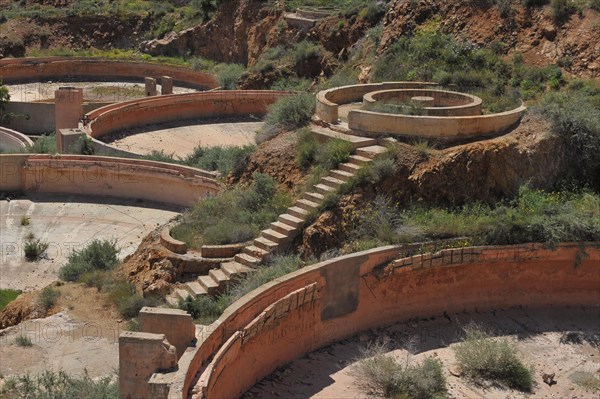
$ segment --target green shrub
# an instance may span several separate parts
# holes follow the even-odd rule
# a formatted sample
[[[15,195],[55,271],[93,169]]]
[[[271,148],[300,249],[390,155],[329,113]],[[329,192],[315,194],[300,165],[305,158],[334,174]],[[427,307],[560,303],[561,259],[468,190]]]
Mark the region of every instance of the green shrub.
[[[37,299],[37,305],[46,311],[53,307],[60,296],[60,291],[49,286],[43,289],[40,293]]]
[[[238,82],[245,71],[245,66],[238,64],[218,64],[213,68],[212,72],[216,74],[219,86],[224,90],[232,90],[236,89]]]
[[[597,371],[594,375],[594,373],[585,371],[577,371],[569,376],[569,379],[576,384],[584,388],[586,391],[597,394],[600,394],[600,376]]]
[[[324,144],[319,146],[315,154],[315,161],[322,167],[327,170],[335,169],[340,163],[347,162],[354,149],[351,142],[344,140],[335,138],[330,140],[329,140]]]
[[[91,155],[95,154],[95,150],[92,139],[87,135],[81,135],[77,140],[68,150],[69,153],[74,154],[87,155]]]
[[[39,259],[46,251],[49,246],[47,242],[42,241],[38,239],[27,240],[24,246],[24,252],[25,256],[28,261],[35,261]]]
[[[125,280],[116,279],[112,283],[110,289],[109,297],[115,304],[120,314],[126,318],[133,318],[138,316],[140,310],[145,306],[155,307],[161,304],[162,300],[161,298],[154,296],[144,297],[137,293],[135,287]]]
[[[354,372],[360,379],[364,383],[372,389],[378,391],[386,398],[439,399],[448,397],[445,378],[443,372],[443,365],[441,360],[430,357],[425,358],[421,363],[413,363],[409,361],[400,362],[393,357],[385,354],[384,346],[383,347],[369,348],[364,352],[363,357],[354,367]]]
[[[0,311],[5,308],[8,304],[18,297],[21,293],[21,291],[20,290],[8,289],[0,289]]]
[[[533,384],[532,369],[526,367],[519,359],[516,347],[507,339],[492,339],[487,333],[477,326],[471,325],[465,328],[465,339],[453,348],[459,366],[466,376],[476,380],[486,380],[500,383],[512,389],[516,389],[525,392],[531,392]]]
[[[217,171],[224,175],[244,165],[248,157],[257,148],[253,144],[239,147],[229,147],[217,146],[208,148],[204,148],[199,146],[195,148],[193,152],[182,161],[183,164],[205,170],[212,171]]]
[[[291,53],[296,64],[297,65],[307,61],[308,60],[322,57],[323,53],[322,47],[318,44],[312,43],[308,41],[304,40],[295,44],[291,51]]]
[[[551,93],[544,98],[537,110],[551,121],[553,132],[563,138],[567,147],[567,155],[569,160],[571,177],[583,183],[590,184],[600,191],[600,94],[591,95],[582,90],[577,91],[571,90],[569,92]]]
[[[302,128],[297,133],[297,146],[296,161],[297,165],[306,170],[315,160],[315,156],[319,147],[319,144],[313,135],[312,132],[309,128]]]
[[[75,398],[80,399],[119,399],[119,383],[111,376],[105,377],[98,379],[92,379],[85,369],[83,375],[79,377],[71,376],[62,371],[57,372],[51,371],[46,371],[36,376],[24,375],[17,377],[7,379],[4,384],[0,389],[0,396],[7,399],[71,399]]]
[[[316,104],[315,96],[313,94],[304,92],[296,95],[284,97],[268,107],[268,112],[265,120],[265,124],[257,138],[257,142],[265,141],[282,131],[298,129],[309,124],[314,113]]]
[[[116,241],[106,240],[95,240],[80,250],[75,250],[69,254],[68,262],[59,269],[59,276],[62,280],[69,281],[78,281],[83,274],[98,270],[112,270],[118,263],[118,254],[119,250],[116,245]]]
[[[49,134],[47,135],[43,135],[38,138],[34,143],[34,144],[25,150],[29,153],[38,154],[53,154],[57,153],[55,134]]]
[[[30,223],[30,217],[23,215],[20,219],[20,225],[23,226],[28,226]]]
[[[564,22],[570,18],[571,14],[573,14],[576,10],[575,6],[568,0],[551,0],[552,16],[556,23],[560,23]]]
[[[589,7],[590,8],[598,12],[600,12],[600,0],[590,0]]]
[[[17,346],[24,347],[29,347],[33,346],[33,344],[30,338],[26,335],[20,334],[22,335],[18,335],[15,339],[15,343]]]

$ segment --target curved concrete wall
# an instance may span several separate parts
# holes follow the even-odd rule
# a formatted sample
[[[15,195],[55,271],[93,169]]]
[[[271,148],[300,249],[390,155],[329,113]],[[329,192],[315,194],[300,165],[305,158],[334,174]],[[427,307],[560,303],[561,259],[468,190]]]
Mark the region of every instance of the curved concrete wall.
[[[523,105],[513,110],[501,113],[486,115],[449,117],[439,116],[413,116],[383,113],[360,110],[351,110],[348,115],[348,127],[352,130],[369,137],[378,137],[384,135],[395,135],[409,137],[421,137],[437,139],[455,139],[485,137],[505,130],[519,122],[527,107]]]
[[[386,83],[363,84],[338,87],[318,92],[316,98],[316,116],[323,121],[329,123],[338,123],[339,116],[338,109],[339,105],[348,103],[362,101],[364,95],[370,92],[376,91],[398,89],[415,89],[436,86],[436,83],[418,82],[384,82]]]
[[[92,156],[70,155],[0,155],[0,192],[18,191],[31,192],[76,194],[140,199],[188,207],[207,195],[219,192],[220,186],[216,179],[217,174],[188,167],[159,162],[133,159]]]
[[[401,322],[413,318],[476,310],[483,311],[496,307],[527,306],[600,306],[600,243],[569,243],[551,249],[539,244],[492,247],[477,247],[443,250],[438,253],[401,257],[401,247],[387,247],[337,258],[308,267],[264,285],[236,302],[213,324],[200,333],[196,347],[187,349],[179,363],[179,370],[170,389],[169,398],[186,398],[191,389],[209,399],[238,397],[258,381],[279,367],[309,352],[367,329]],[[198,381],[196,375],[203,369]]]
[[[0,78],[7,84],[36,81],[70,79],[119,80],[144,81],[144,77],[152,77],[158,79],[163,76],[171,76],[176,85],[204,90],[217,87],[217,82],[213,75],[182,67],[131,61],[113,61],[101,59],[87,58],[46,57],[44,58],[30,58],[4,59],[0,60]]]
[[[482,111],[482,102],[481,98],[468,94],[456,92],[440,90],[414,89],[402,89],[398,90],[386,90],[371,92],[364,95],[363,100],[363,105],[373,104],[379,101],[393,100],[399,102],[405,102],[409,101],[414,97],[422,96],[432,98],[431,102],[424,103],[424,108],[428,116],[468,116],[481,115]]]
[[[13,151],[18,151],[33,145],[33,141],[25,135],[21,133],[4,127],[0,127],[0,151],[12,152]]]
[[[90,136],[97,138],[116,131],[140,126],[207,117],[233,116],[244,115],[261,115],[266,113],[268,105],[273,103],[283,96],[290,95],[290,92],[278,91],[211,91],[211,92],[170,95],[130,101],[109,105],[95,110],[85,115],[86,124],[85,129]]]

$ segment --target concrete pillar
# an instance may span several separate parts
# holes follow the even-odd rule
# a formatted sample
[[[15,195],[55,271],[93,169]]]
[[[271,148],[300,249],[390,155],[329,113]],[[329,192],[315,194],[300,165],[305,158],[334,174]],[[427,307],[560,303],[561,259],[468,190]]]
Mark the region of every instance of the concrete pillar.
[[[156,79],[150,77],[146,77],[145,80],[145,92],[146,96],[156,96],[157,94],[157,86]]]
[[[61,87],[55,91],[55,127],[57,151],[60,152],[67,149],[61,141],[62,136],[59,133],[60,129],[71,129],[78,128],[78,126],[83,114],[82,106],[83,102],[83,89],[70,87]]]
[[[154,372],[171,370],[177,366],[176,348],[168,342],[163,334],[156,334],[126,331],[122,333],[119,338],[119,380],[120,398],[125,399],[149,398],[148,386],[148,382]]]
[[[162,308],[144,307],[139,313],[138,319],[139,323],[139,330],[147,333],[164,334],[169,342],[177,348],[177,356],[179,359],[187,347],[196,339],[195,334],[195,327],[191,315],[182,310]]]
[[[171,77],[167,76],[162,76],[161,79],[161,94],[164,95],[173,94],[173,80]]]

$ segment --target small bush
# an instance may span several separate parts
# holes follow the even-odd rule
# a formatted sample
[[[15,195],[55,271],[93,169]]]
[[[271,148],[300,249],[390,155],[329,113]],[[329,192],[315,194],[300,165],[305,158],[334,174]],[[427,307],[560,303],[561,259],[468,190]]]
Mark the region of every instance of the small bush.
[[[115,241],[105,240],[95,240],[80,250],[75,250],[69,254],[68,262],[59,269],[59,276],[62,280],[69,281],[78,281],[83,274],[97,270],[112,270],[118,263],[118,259],[117,255],[119,251]]]
[[[28,226],[30,223],[30,217],[23,215],[20,219],[20,225],[23,226]]]
[[[150,297],[144,297],[137,293],[135,287],[125,280],[114,280],[111,286],[109,295],[110,299],[114,302],[117,307],[117,309],[122,316],[129,319],[137,317],[141,309],[145,306],[157,306],[162,302],[161,298],[152,296]]]
[[[564,22],[569,19],[569,18],[576,10],[575,6],[568,0],[552,0],[551,2],[552,14],[553,18],[556,23],[560,23]]]
[[[600,12],[600,0],[590,0],[589,8],[590,8],[598,12]]]
[[[92,139],[87,135],[81,135],[77,140],[68,150],[69,153],[74,154],[87,155],[91,155],[95,154],[95,150]]]
[[[319,147],[319,143],[317,141],[314,137],[311,130],[308,128],[303,128],[297,132],[297,145],[296,162],[299,167],[306,169],[313,163],[315,159],[315,155]]]
[[[54,154],[57,152],[55,134],[50,134],[48,135],[43,135],[38,138],[34,143],[34,144],[26,149],[27,153],[40,154]]]
[[[224,175],[242,166],[246,161],[249,156],[256,148],[253,144],[239,147],[229,147],[217,146],[208,148],[204,148],[199,146],[195,148],[193,152],[184,159],[182,163],[186,165],[210,171],[217,171]]]
[[[18,335],[15,339],[15,343],[17,346],[24,347],[29,347],[33,346],[33,344],[30,338],[26,335],[20,334],[22,335]]]
[[[355,365],[354,371],[370,388],[379,392],[386,398],[401,398],[422,399],[447,398],[446,382],[443,372],[443,366],[441,360],[428,357],[420,363],[412,363],[407,360],[401,363],[391,356],[385,354],[384,347],[368,348],[364,353],[364,358]]]
[[[315,160],[319,165],[328,170],[333,169],[339,165],[340,163],[347,162],[353,151],[353,144],[347,141],[340,139],[332,139],[327,141],[324,145],[320,145],[315,155]]]
[[[300,128],[306,125],[310,122],[312,115],[314,114],[316,101],[314,95],[310,93],[301,93],[293,96],[283,97],[275,103],[269,106],[262,133],[269,133],[263,136],[261,142],[273,136],[284,130],[292,130]]]
[[[46,242],[37,239],[33,240],[30,240],[25,243],[24,248],[24,252],[25,256],[28,261],[35,261],[39,259],[45,252],[50,245]]]
[[[224,90],[232,90],[236,89],[238,82],[245,71],[244,65],[236,64],[217,64],[213,69],[213,73],[217,74],[218,85]]]
[[[589,392],[600,394],[600,376],[597,371],[595,374],[591,372],[581,371],[576,371],[568,378],[573,382],[578,385],[582,387]]]
[[[49,286],[43,289],[39,295],[37,299],[37,305],[43,309],[43,310],[47,311],[53,307],[60,296],[60,293],[61,292]]]
[[[516,389],[525,392],[531,392],[533,384],[532,370],[526,367],[519,359],[516,347],[507,339],[492,339],[487,333],[477,326],[471,324],[465,328],[465,339],[453,348],[458,363],[465,375],[476,380],[485,380],[499,382],[512,389]]]

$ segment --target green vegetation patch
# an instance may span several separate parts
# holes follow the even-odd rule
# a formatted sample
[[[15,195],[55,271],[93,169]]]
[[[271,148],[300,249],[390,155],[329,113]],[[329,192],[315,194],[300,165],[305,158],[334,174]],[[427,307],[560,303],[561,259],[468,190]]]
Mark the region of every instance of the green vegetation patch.
[[[70,375],[62,371],[57,372],[51,371],[45,371],[38,375],[30,375],[28,374],[16,377],[8,378],[0,389],[0,397],[8,399],[44,399],[48,398],[57,399],[119,399],[118,380],[110,376],[97,379],[92,379],[86,370],[81,376]]]
[[[21,294],[21,290],[7,289],[0,289],[0,311],[4,309],[9,303],[15,299]]]
[[[112,270],[118,265],[118,256],[119,249],[116,245],[116,241],[104,240],[94,240],[84,248],[72,251],[69,255],[68,262],[59,269],[59,277],[66,281],[78,281],[81,276],[87,273],[97,270]]]
[[[274,179],[266,175],[257,173],[253,177],[254,181],[249,187],[231,189],[223,192],[216,196],[207,198],[197,204],[190,210],[184,214],[182,222],[171,230],[172,237],[186,242],[190,248],[198,248],[205,244],[226,244],[242,242],[255,238],[261,230],[265,228],[290,206],[292,201],[288,193],[277,189]]]
[[[360,380],[362,384],[379,393],[385,398],[395,399],[399,398],[422,399],[438,399],[447,398],[448,394],[441,360],[430,357],[425,358],[421,363],[412,362],[408,359],[404,361],[397,360],[392,355],[386,354],[386,344],[371,344],[362,354],[361,359],[353,366],[353,372]]]

